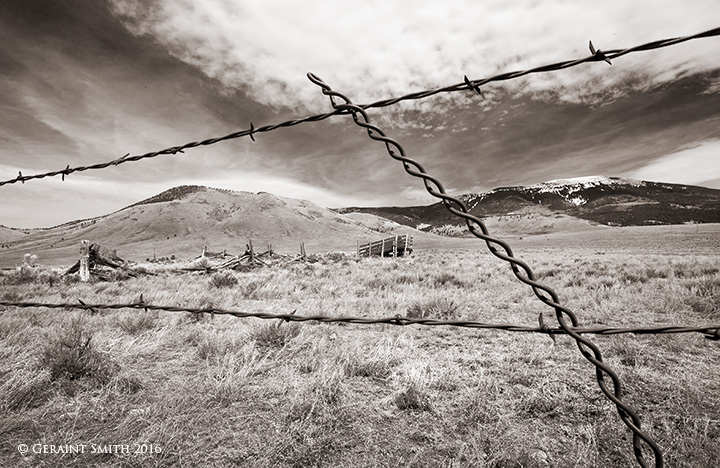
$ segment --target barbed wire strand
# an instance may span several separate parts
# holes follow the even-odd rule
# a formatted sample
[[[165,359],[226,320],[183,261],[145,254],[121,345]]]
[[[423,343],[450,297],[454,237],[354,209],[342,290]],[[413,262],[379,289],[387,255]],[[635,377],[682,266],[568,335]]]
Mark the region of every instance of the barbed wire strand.
[[[492,254],[510,264],[515,275],[520,281],[531,286],[536,296],[545,304],[553,308],[560,326],[575,340],[582,355],[595,366],[598,385],[607,398],[614,403],[622,420],[633,433],[633,447],[636,460],[643,468],[647,467],[640,443],[640,439],[650,447],[654,454],[656,468],[662,468],[663,462],[661,450],[653,439],[641,430],[641,423],[635,411],[622,401],[622,387],[620,379],[612,369],[603,362],[601,352],[597,346],[574,331],[566,324],[565,316],[569,317],[574,328],[578,326],[578,319],[572,311],[561,305],[557,293],[549,287],[537,281],[530,267],[524,262],[514,257],[512,250],[506,242],[490,236],[486,227],[480,219],[470,214],[466,204],[457,198],[448,195],[440,182],[428,174],[418,162],[408,157],[404,149],[400,143],[388,137],[379,127],[372,125],[366,111],[353,103],[348,97],[334,90],[321,79],[312,73],[307,73],[308,79],[322,89],[323,94],[329,96],[333,109],[349,111],[356,125],[366,130],[370,138],[384,143],[388,153],[392,158],[402,162],[405,170],[409,175],[423,179],[426,190],[433,196],[439,198],[451,213],[464,219],[471,233],[484,241]],[[611,378],[613,391],[609,390],[605,381],[605,375]],[[338,104],[334,98],[342,99],[345,104]]]
[[[487,329],[514,332],[535,333],[551,335],[563,335],[568,333],[564,328],[537,327],[509,324],[496,324],[465,320],[441,320],[430,318],[414,318],[398,316],[390,317],[359,317],[353,316],[297,315],[293,312],[289,313],[248,312],[218,308],[199,308],[170,305],[158,305],[146,303],[142,300],[132,303],[108,303],[90,304],[79,299],[77,303],[53,303],[0,301],[0,307],[67,309],[75,309],[88,311],[129,309],[174,312],[183,312],[195,314],[227,315],[239,318],[256,318],[270,320],[282,320],[286,322],[306,322],[313,321],[325,323],[378,324],[386,324],[400,326],[414,325],[429,326],[446,326],[477,329]],[[720,324],[690,327],[675,325],[668,325],[652,327],[613,327],[605,326],[583,327],[567,327],[577,334],[616,335],[623,334],[676,334],[697,333],[705,335],[709,339],[720,341]]]
[[[720,36],[720,27],[687,36],[658,40],[623,49],[614,49],[606,51],[597,50],[590,44],[591,55],[580,59],[559,62],[519,71],[508,72],[477,80],[470,80],[465,76],[463,82],[448,86],[411,93],[398,97],[381,100],[357,106],[363,109],[386,107],[405,101],[424,99],[438,94],[472,90],[478,91],[479,87],[490,82],[511,80],[531,74],[562,70],[585,63],[611,60],[634,52],[647,51],[666,47],[697,39]],[[104,169],[109,167],[164,155],[174,155],[194,147],[210,145],[224,141],[249,136],[254,142],[256,133],[270,132],[280,128],[290,127],[304,123],[321,121],[333,116],[347,114],[346,110],[336,109],[332,112],[313,115],[255,128],[251,122],[249,129],[238,131],[222,136],[189,143],[139,155],[130,156],[129,153],[115,160],[84,166],[71,167],[67,165],[65,169],[32,175],[23,175],[21,170],[16,178],[0,181],[0,186],[61,175],[63,181],[66,176],[76,172]]]

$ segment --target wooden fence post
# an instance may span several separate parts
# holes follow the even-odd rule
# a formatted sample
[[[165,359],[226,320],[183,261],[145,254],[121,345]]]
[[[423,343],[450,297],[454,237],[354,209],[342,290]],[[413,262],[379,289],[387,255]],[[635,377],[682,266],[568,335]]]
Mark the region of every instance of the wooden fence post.
[[[89,263],[89,241],[84,239],[81,243],[80,254],[80,259],[79,274],[81,282],[88,282],[90,278]]]
[[[306,254],[304,242],[301,242],[300,245],[301,257],[304,262],[306,259]]]
[[[255,259],[252,241],[250,238],[248,241],[248,243],[250,254],[251,265],[254,266],[255,266]]]
[[[397,258],[398,254],[398,235],[396,235],[393,242],[393,257]]]

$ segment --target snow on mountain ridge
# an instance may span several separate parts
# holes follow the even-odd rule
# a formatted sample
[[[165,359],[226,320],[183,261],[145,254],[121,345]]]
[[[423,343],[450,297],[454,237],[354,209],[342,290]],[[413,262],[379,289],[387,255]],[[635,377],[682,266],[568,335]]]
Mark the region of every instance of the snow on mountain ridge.
[[[628,185],[640,187],[646,184],[642,181],[631,179],[594,175],[596,176],[585,176],[573,178],[557,179],[526,186],[496,188],[482,193],[472,194],[462,197],[465,202],[473,208],[479,202],[491,195],[495,193],[506,191],[520,191],[533,194],[553,193],[578,206],[583,205],[589,201],[578,195],[572,196],[578,192],[590,188],[599,186]]]
[[[610,178],[602,176],[586,176],[582,177],[552,180],[545,182],[525,187],[527,189],[537,189],[541,192],[551,192],[558,193],[558,191],[574,192],[601,185],[623,185],[642,186],[643,182],[631,179],[617,178]]]
[[[586,176],[581,177],[552,180],[528,186],[526,188],[531,189],[535,188],[546,189],[548,188],[579,187],[585,188],[600,185],[605,185],[614,183],[615,181],[603,176]]]

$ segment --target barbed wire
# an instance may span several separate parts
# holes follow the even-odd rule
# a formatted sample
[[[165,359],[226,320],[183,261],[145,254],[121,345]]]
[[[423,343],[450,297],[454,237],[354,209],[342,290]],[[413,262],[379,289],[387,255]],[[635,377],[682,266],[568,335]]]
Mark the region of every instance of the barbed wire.
[[[615,59],[634,52],[647,51],[662,48],[697,39],[720,36],[720,27],[687,36],[658,40],[623,49],[596,50],[591,41],[589,45],[591,55],[583,58],[553,63],[524,70],[503,73],[481,79],[471,80],[465,75],[463,82],[443,87],[411,93],[398,97],[381,100],[357,106],[363,109],[386,107],[405,101],[424,99],[438,94],[472,90],[479,93],[481,86],[490,82],[511,80],[531,74],[562,70],[585,63],[603,61],[610,63],[610,59]],[[256,133],[264,133],[309,122],[321,121],[333,116],[347,114],[346,110],[336,109],[332,112],[313,115],[255,128],[251,122],[249,129],[241,130],[222,136],[189,143],[139,155],[130,156],[129,153],[112,161],[83,166],[71,167],[67,165],[65,169],[31,175],[23,175],[21,170],[16,178],[0,181],[0,186],[11,184],[61,175],[63,181],[66,176],[76,172],[104,169],[109,167],[164,155],[175,155],[191,148],[210,145],[224,141],[249,136],[254,142]]]
[[[378,324],[386,324],[400,326],[414,325],[429,326],[445,326],[478,329],[486,329],[512,332],[533,333],[552,335],[567,335],[567,330],[558,327],[553,328],[542,325],[537,327],[509,324],[496,324],[467,320],[442,320],[431,318],[415,318],[399,316],[389,317],[360,317],[354,316],[296,315],[295,311],[287,313],[249,312],[219,308],[199,308],[170,305],[157,305],[140,301],[132,303],[107,303],[90,304],[78,299],[78,303],[52,303],[0,301],[0,307],[66,309],[75,309],[93,312],[100,310],[118,310],[123,309],[163,311],[170,312],[183,312],[195,314],[228,315],[240,318],[256,318],[270,320],[282,320],[286,322],[307,322],[312,321],[325,323]],[[675,334],[698,333],[711,340],[720,341],[720,324],[690,327],[674,325],[668,325],[652,327],[613,327],[605,326],[583,327],[567,327],[576,334],[618,335],[623,334]]]
[[[370,123],[367,112],[359,106],[353,104],[348,97],[334,90],[321,79],[312,73],[307,73],[308,79],[322,89],[322,94],[329,96],[333,109],[349,111],[356,125],[365,129],[370,138],[384,143],[388,154],[394,159],[402,162],[405,170],[409,175],[422,179],[428,193],[441,200],[448,211],[455,215],[464,219],[470,232],[477,237],[485,241],[488,248],[493,255],[509,263],[515,276],[522,282],[529,285],[539,300],[555,310],[558,322],[563,330],[575,340],[582,355],[595,366],[598,385],[605,396],[615,404],[621,419],[633,433],[633,446],[635,458],[643,468],[647,468],[640,441],[644,441],[653,451],[656,468],[662,468],[663,464],[662,452],[654,440],[641,429],[641,422],[635,411],[622,401],[622,385],[619,377],[602,359],[602,354],[596,345],[571,329],[566,323],[565,316],[569,317],[573,327],[578,327],[579,323],[575,314],[568,308],[560,304],[559,296],[552,288],[537,281],[529,265],[515,257],[510,246],[504,241],[491,237],[485,224],[477,217],[470,214],[467,205],[459,199],[448,195],[440,182],[425,171],[421,164],[407,156],[405,150],[400,143],[389,137],[378,127]],[[605,381],[605,374],[612,380],[613,391],[609,390]],[[342,99],[345,104],[338,104],[334,98]]]

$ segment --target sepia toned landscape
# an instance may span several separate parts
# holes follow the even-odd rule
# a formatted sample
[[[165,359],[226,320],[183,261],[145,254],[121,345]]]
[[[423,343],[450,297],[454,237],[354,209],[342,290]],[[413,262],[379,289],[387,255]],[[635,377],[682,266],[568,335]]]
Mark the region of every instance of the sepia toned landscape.
[[[666,0],[657,5],[611,0],[592,5],[557,0],[368,2],[207,0],[2,0],[0,12],[0,468],[518,468],[720,468],[720,84],[719,2]]]
[[[368,240],[411,229],[369,214],[348,218],[305,203],[264,194],[236,194],[247,204],[227,211],[249,214],[256,203],[264,208],[247,217],[257,221],[255,235],[262,237],[263,222],[271,223],[273,234],[293,217],[273,210],[304,210],[289,232],[306,232],[307,256],[301,257],[288,238],[263,239],[280,247],[261,264],[236,263],[233,269],[217,269],[227,258],[200,253],[203,237],[192,237],[192,223],[159,222],[168,211],[199,224],[212,210],[195,209],[236,195],[207,188],[170,192],[104,218],[8,237],[6,252],[20,252],[35,238],[40,253],[23,256],[24,263],[2,271],[0,302],[40,302],[54,304],[153,304],[195,309],[198,313],[134,309],[87,310],[2,307],[0,314],[2,433],[10,448],[29,440],[52,445],[71,438],[87,445],[68,455],[2,450],[3,466],[205,466],[302,467],[306,466],[583,467],[627,466],[633,463],[631,436],[597,386],[594,371],[568,336],[439,326],[302,322],[232,317],[222,311],[333,317],[430,319],[537,327],[539,314],[552,327],[556,317],[477,239],[441,236],[416,230],[414,252],[397,258],[358,258],[354,249],[315,251],[309,246],[332,245],[333,238]],[[616,227],[596,226],[508,238],[517,256],[532,266],[540,281],[554,288],[584,326],[634,327],[703,326],[720,323],[720,224]],[[640,414],[643,429],[665,448],[665,462],[676,467],[714,466],[718,462],[717,439],[720,434],[720,381],[716,378],[717,344],[700,333],[590,336],[622,382],[624,400]],[[85,283],[65,271],[78,257],[78,238],[114,238],[104,228],[111,220],[118,236],[144,235],[133,243],[145,250],[119,249],[118,256],[137,256]],[[144,215],[154,220],[153,230],[136,229]],[[188,232],[177,242],[166,239],[186,226]],[[247,240],[230,234],[222,239],[240,245]],[[152,249],[165,258],[139,259]],[[227,221],[228,232],[248,231]],[[339,236],[335,224],[352,231]],[[520,224],[538,221],[531,215]]]

